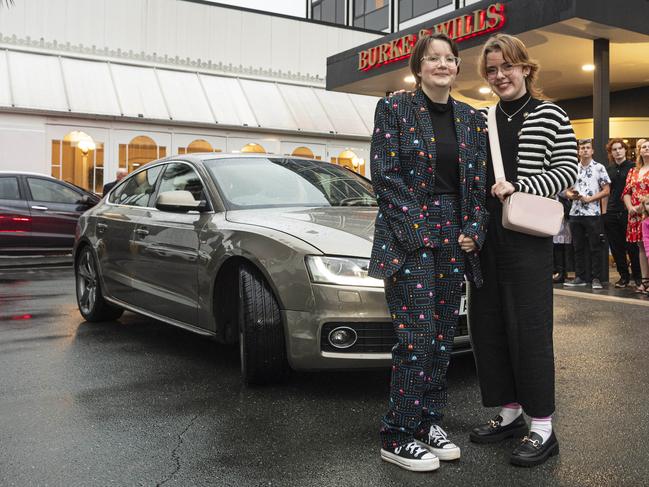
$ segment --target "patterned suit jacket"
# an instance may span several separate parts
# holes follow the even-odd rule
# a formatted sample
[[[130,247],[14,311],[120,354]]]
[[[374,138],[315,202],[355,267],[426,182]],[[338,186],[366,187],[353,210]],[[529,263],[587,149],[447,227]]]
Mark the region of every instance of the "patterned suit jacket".
[[[370,262],[369,276],[384,279],[391,276],[401,268],[407,254],[425,246],[432,247],[439,245],[439,223],[429,221],[426,214],[426,202],[430,202],[435,183],[436,151],[435,136],[424,93],[420,89],[413,92],[405,92],[381,99],[377,105],[375,116],[375,127],[371,144],[371,176],[379,207],[375,225],[375,232]],[[467,104],[451,99],[458,143],[462,232],[476,242],[479,250],[485,239],[488,215],[485,207],[486,153],[487,142],[484,118]],[[483,284],[478,256],[475,252],[467,255],[466,275],[479,287]]]

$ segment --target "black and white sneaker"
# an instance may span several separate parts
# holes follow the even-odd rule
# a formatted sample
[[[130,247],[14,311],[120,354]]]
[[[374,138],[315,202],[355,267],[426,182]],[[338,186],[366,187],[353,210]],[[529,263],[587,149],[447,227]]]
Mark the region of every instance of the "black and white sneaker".
[[[432,454],[426,449],[422,447],[414,440],[409,443],[393,448],[381,448],[381,456],[382,460],[395,464],[407,470],[423,472],[424,471],[432,471],[439,468],[439,460],[436,456]]]
[[[445,431],[438,425],[432,425],[429,430],[427,435],[422,437],[417,436],[416,441],[436,456],[443,461],[447,461],[459,459],[461,454],[460,448],[449,440]]]

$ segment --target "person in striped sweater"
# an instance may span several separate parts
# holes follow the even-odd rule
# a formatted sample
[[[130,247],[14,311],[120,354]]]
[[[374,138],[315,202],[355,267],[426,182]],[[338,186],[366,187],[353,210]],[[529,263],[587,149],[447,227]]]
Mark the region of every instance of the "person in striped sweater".
[[[482,288],[470,286],[469,307],[470,328],[483,404],[487,407],[501,407],[499,414],[487,423],[474,428],[470,435],[471,441],[478,443],[493,443],[518,435],[525,435],[510,457],[510,462],[515,465],[530,466],[542,463],[560,450],[551,419],[555,409],[555,383],[553,341],[553,290],[552,286],[553,246],[552,237],[538,237],[504,229],[502,225],[502,202],[515,191],[550,197],[574,185],[577,175],[578,164],[576,139],[567,114],[557,105],[541,98],[542,94],[537,85],[539,64],[531,59],[524,44],[518,38],[505,34],[490,37],[484,46],[479,61],[479,72],[499,98],[496,117],[506,181],[496,183],[490,155],[487,167],[487,209],[490,215],[486,240],[479,254],[485,283]],[[532,419],[529,430],[523,412]]]

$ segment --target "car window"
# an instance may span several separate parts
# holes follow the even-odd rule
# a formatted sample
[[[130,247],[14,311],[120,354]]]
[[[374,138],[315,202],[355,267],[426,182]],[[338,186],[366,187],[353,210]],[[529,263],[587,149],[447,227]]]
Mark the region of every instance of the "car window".
[[[229,208],[236,209],[294,206],[324,207],[333,206],[376,206],[376,199],[370,182],[362,177],[345,168],[321,161],[284,158],[256,158],[217,159],[204,161],[205,165],[211,174]]]
[[[155,189],[156,181],[163,167],[159,165],[147,170],[140,171],[129,176],[110,196],[109,202],[116,204],[137,206],[144,207],[150,206],[150,199]]]
[[[207,200],[203,190],[203,185],[198,175],[190,165],[182,163],[172,163],[167,165],[161,179],[158,194],[169,191],[178,191],[182,190],[190,192],[196,201]]]
[[[28,185],[30,189],[33,201],[56,203],[77,204],[81,197],[81,194],[66,186],[58,182],[39,178],[27,178]]]
[[[18,181],[16,177],[0,177],[0,199],[11,200],[19,200],[20,196],[18,184]]]

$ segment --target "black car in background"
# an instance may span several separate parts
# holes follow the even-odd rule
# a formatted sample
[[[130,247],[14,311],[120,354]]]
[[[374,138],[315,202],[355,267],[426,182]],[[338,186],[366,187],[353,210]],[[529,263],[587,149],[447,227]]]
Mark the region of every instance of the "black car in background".
[[[100,201],[100,197],[74,185],[42,174],[33,173],[0,171],[0,255],[40,253],[61,253],[71,251],[74,243],[76,224],[80,215]]]

